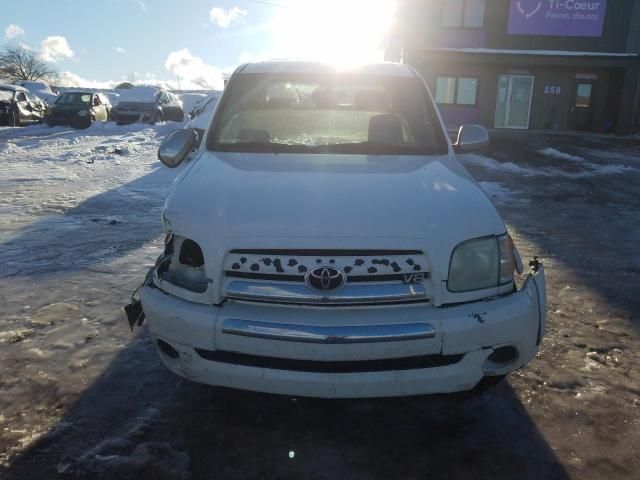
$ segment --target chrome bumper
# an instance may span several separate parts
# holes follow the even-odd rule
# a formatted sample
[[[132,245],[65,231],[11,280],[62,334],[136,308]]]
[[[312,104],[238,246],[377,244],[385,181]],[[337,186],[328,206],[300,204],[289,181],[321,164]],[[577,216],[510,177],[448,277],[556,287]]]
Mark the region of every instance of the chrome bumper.
[[[246,281],[231,281],[226,290],[226,297],[231,299],[305,304],[371,304],[427,300],[427,293],[424,284],[397,284],[347,285],[339,290],[319,296],[318,292],[311,291],[306,285],[275,284],[268,284]]]
[[[471,388],[484,376],[505,374],[525,365],[534,358],[545,330],[546,308],[544,270],[541,266],[516,293],[488,300],[438,308],[428,303],[415,303],[403,305],[379,305],[374,308],[345,306],[333,308],[299,307],[251,302],[228,302],[219,307],[185,301],[147,285],[142,289],[141,298],[147,316],[150,333],[155,340],[167,342],[179,354],[175,359],[161,353],[162,361],[175,373],[197,382],[234,388],[291,395],[333,398],[378,397],[461,391]],[[511,345],[518,353],[517,358],[505,364],[497,364],[488,358],[494,349]]]
[[[344,344],[390,342],[433,338],[436,334],[435,329],[428,323],[395,324],[391,325],[345,326],[319,326],[265,322],[234,319],[225,319],[221,328],[223,333],[239,336],[283,341],[328,344]]]

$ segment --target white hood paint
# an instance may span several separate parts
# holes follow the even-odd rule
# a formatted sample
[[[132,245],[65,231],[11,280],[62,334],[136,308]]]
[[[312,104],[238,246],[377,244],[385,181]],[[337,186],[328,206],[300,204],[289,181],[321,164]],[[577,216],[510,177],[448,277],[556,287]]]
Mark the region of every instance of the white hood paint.
[[[204,150],[178,179],[165,205],[166,229],[195,240],[203,248],[207,275],[215,281],[221,272],[224,253],[235,248],[278,248],[283,249],[326,248],[421,249],[430,257],[433,278],[446,278],[450,253],[459,242],[472,238],[505,233],[504,224],[486,195],[453,155],[425,157],[388,156],[214,153]]]

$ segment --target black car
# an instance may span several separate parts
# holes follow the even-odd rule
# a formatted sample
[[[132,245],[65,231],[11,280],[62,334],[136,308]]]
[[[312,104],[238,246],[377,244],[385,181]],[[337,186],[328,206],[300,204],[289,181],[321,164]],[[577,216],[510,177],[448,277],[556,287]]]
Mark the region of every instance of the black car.
[[[108,99],[104,94],[100,93],[81,91],[70,91],[61,94],[50,108],[46,118],[46,122],[49,126],[60,125],[68,125],[80,128],[86,128],[90,126],[93,121],[108,121],[110,114],[111,106]]]
[[[176,96],[169,92],[158,87],[146,86],[136,86],[120,95],[118,104],[113,109],[110,116],[119,124],[126,124],[138,122],[145,123],[154,123],[164,121],[173,121],[180,122],[184,120],[184,113],[181,101]]]
[[[47,107],[45,102],[24,88],[16,85],[0,84],[0,125],[19,126],[41,123],[45,116]]]

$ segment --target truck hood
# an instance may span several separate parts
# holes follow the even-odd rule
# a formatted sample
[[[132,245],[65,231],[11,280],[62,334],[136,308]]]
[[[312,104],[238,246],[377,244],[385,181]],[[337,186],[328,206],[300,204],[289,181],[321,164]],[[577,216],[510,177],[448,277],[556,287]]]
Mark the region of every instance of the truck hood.
[[[425,248],[450,250],[461,241],[477,237],[504,233],[505,226],[492,204],[476,182],[453,155],[435,156],[401,156],[262,154],[225,153],[202,151],[177,180],[163,213],[167,229],[201,243],[206,255],[221,249],[258,247],[273,248]]]

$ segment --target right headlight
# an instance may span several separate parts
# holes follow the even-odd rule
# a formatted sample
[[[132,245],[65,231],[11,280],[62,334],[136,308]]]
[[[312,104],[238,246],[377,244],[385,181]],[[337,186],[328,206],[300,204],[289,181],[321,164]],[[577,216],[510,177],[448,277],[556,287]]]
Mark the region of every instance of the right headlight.
[[[447,283],[448,290],[452,292],[464,292],[492,288],[512,283],[515,269],[514,250],[514,245],[509,235],[505,234],[500,236],[483,237],[462,242],[454,248],[451,258]]]

